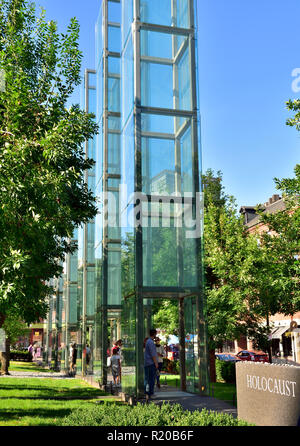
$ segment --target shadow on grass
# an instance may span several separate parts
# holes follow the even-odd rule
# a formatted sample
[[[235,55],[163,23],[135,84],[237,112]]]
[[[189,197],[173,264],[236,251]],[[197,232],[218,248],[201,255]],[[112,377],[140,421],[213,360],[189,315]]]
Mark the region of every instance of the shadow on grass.
[[[15,421],[20,422],[25,417],[30,417],[34,419],[49,419],[53,419],[54,423],[50,423],[45,420],[45,422],[42,420],[37,424],[41,425],[47,425],[57,423],[58,419],[62,419],[67,416],[70,415],[73,409],[71,408],[63,408],[59,409],[55,408],[51,409],[45,409],[38,408],[34,409],[28,409],[24,410],[16,409],[0,409],[0,422],[4,421],[7,422],[11,422]],[[30,424],[36,424],[32,422]]]
[[[59,387],[59,389],[55,390],[53,388],[41,387],[27,385],[13,384],[14,383],[1,386],[1,380],[0,383],[0,393],[1,399],[5,398],[10,399],[16,398],[17,399],[57,399],[55,398],[64,399],[70,399],[83,398],[92,399],[98,396],[103,396],[107,394],[103,391],[95,388],[79,388]],[[30,392],[34,392],[34,395],[30,396]],[[15,396],[10,394],[15,391]],[[4,393],[8,392],[7,397]],[[26,391],[26,395],[21,395],[25,393]]]

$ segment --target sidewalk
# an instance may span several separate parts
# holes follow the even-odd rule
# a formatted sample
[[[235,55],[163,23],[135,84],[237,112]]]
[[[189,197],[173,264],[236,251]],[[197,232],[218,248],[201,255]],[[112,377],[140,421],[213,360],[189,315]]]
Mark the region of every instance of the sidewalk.
[[[201,396],[196,394],[192,394],[187,392],[183,392],[175,388],[170,387],[166,385],[161,385],[160,389],[155,388],[155,393],[152,398],[153,403],[157,404],[161,404],[164,402],[168,402],[174,404],[176,403],[181,405],[183,409],[192,411],[205,409],[225,413],[231,415],[236,418],[238,409],[224,401],[208,396]]]

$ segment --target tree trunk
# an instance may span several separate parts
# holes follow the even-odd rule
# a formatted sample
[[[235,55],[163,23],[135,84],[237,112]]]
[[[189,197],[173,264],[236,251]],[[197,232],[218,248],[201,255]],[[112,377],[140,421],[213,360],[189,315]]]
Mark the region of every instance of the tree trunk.
[[[271,365],[272,361],[272,354],[271,341],[269,341],[267,351],[269,358],[269,362]],[[269,314],[267,312],[266,323],[267,321],[268,332],[270,332],[269,318]]]
[[[5,347],[6,352],[0,352],[0,362],[1,364],[0,375],[7,375],[9,374],[8,370],[9,364],[9,356],[10,344],[8,338],[6,338]],[[2,328],[6,318],[5,314],[1,313],[0,314],[0,329]]]
[[[210,382],[216,382],[216,374],[215,357],[215,349],[211,349],[209,352],[209,362],[210,368],[209,366],[210,374]]]
[[[8,370],[9,366],[10,354],[10,342],[8,338],[6,338],[6,352],[4,352],[0,353],[0,357],[1,365],[0,375],[9,375],[9,371]]]

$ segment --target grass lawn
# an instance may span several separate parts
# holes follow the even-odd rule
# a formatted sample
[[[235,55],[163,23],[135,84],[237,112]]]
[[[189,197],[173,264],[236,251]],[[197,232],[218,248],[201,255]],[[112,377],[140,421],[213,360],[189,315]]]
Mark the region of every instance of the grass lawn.
[[[41,367],[39,366],[34,362],[10,361],[9,371],[31,372],[39,372],[54,373],[54,371],[50,370],[51,369]]]
[[[79,408],[90,407],[91,404],[95,404],[96,398],[106,394],[99,389],[91,387],[85,382],[78,379],[38,378],[10,378],[0,377],[0,426],[25,426],[60,425],[60,421],[66,416],[70,414],[74,409]]]
[[[236,386],[235,384],[220,382],[210,383],[210,388],[209,395],[221,400],[225,401],[232,405],[236,406]],[[180,387],[180,375],[166,375],[162,374],[160,380],[161,384],[167,384],[174,387]]]

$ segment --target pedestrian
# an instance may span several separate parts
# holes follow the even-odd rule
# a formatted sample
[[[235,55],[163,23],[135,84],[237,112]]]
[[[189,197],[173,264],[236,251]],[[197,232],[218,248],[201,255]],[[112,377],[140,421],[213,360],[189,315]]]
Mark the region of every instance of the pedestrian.
[[[87,344],[86,347],[86,365],[89,366],[91,355],[91,350],[89,346],[89,344]]]
[[[33,347],[31,343],[30,344],[28,348],[29,356],[29,361],[32,361],[33,353]]]
[[[113,344],[111,351],[111,355],[113,355],[113,351],[116,350],[118,351],[119,350],[118,341],[114,341]]]
[[[35,342],[33,345],[33,358],[35,361],[37,354],[37,345]]]
[[[75,376],[76,372],[76,368],[77,352],[77,347],[75,342],[74,342],[70,349],[70,376]]]
[[[122,343],[122,339],[119,339],[117,342],[118,350],[119,348],[118,353],[120,357],[121,370],[120,371],[120,382],[121,384],[122,373],[121,375],[122,367],[122,363],[123,359],[122,348],[123,344]]]
[[[160,388],[160,374],[163,366],[164,348],[160,343],[160,338],[156,336],[155,341],[156,349],[157,353],[157,357],[159,374],[157,374],[156,379],[157,387]]]
[[[115,387],[116,386],[120,384],[121,368],[121,363],[119,353],[120,352],[116,349],[114,349],[111,358],[111,366],[114,383]]]
[[[158,372],[159,374],[158,367],[158,363],[156,347],[154,341],[156,337],[157,331],[154,329],[150,329],[150,336],[145,344],[144,361],[145,380],[144,381],[144,389],[146,397],[146,403],[150,400],[152,395],[154,394],[155,378]]]

